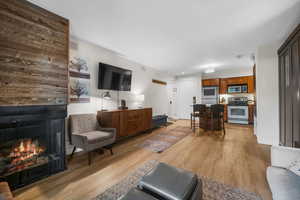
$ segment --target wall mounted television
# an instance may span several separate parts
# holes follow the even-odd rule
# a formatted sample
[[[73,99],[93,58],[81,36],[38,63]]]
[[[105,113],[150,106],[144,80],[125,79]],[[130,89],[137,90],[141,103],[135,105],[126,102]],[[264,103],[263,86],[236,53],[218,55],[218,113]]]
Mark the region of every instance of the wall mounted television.
[[[124,69],[110,65],[103,63],[99,63],[99,68],[98,85],[98,89],[110,90],[123,91],[130,91],[131,89],[132,72],[133,71]]]

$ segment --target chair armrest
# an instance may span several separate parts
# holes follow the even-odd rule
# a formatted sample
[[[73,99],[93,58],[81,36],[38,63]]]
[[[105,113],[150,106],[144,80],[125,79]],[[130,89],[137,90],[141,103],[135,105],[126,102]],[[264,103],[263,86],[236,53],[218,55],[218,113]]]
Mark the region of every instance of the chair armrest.
[[[116,128],[101,128],[103,127],[99,128],[99,131],[109,132],[113,133],[113,138],[116,139]]]
[[[272,166],[286,168],[290,165],[291,162],[297,159],[300,159],[300,149],[292,148],[288,147],[276,146],[272,146],[271,149],[271,162]]]
[[[77,145],[84,144],[88,143],[88,141],[87,137],[81,134],[76,133],[72,133],[72,144],[76,146]]]

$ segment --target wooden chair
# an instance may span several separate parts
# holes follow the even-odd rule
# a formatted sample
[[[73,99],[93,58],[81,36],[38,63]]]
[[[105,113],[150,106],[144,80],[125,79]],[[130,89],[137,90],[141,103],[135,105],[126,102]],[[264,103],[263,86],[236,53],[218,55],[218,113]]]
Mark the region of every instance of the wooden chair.
[[[223,128],[224,138],[226,133],[225,127],[224,114],[224,112],[225,106],[221,104],[214,104],[216,105],[212,105],[210,109],[211,109],[211,130],[213,131],[217,129],[221,128],[221,131]],[[215,121],[217,121],[217,127],[215,127]]]
[[[199,119],[203,118],[205,117],[206,107],[204,104],[194,104],[193,107],[193,112],[191,114],[191,129],[192,127],[193,131],[195,131],[196,125],[196,118],[198,118],[199,120],[199,127],[200,129],[201,120]]]

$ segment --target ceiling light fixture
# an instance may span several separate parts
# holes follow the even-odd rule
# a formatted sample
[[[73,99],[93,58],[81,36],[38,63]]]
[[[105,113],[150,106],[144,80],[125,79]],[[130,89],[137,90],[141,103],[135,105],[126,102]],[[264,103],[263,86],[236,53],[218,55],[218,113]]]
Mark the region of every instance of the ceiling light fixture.
[[[209,68],[211,69],[207,69],[203,72],[208,73],[214,73],[215,71],[215,69],[213,68]]]
[[[203,69],[208,69],[215,68],[219,67],[223,65],[223,63],[207,63],[209,64],[198,65],[197,68],[200,69],[198,68]]]

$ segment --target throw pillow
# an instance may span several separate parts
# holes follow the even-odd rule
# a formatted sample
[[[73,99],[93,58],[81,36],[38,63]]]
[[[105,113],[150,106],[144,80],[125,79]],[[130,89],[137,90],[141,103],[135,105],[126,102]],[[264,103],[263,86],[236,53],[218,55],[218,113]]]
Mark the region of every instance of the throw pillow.
[[[300,176],[300,160],[295,160],[297,161],[293,161],[289,166],[288,169],[292,172],[299,176]]]

